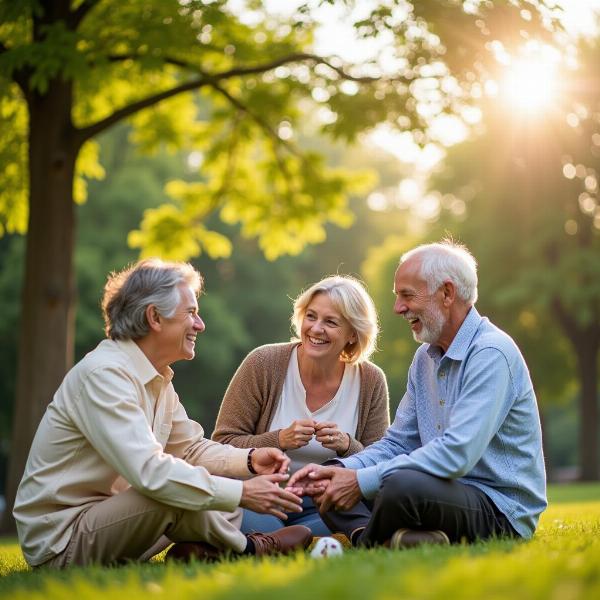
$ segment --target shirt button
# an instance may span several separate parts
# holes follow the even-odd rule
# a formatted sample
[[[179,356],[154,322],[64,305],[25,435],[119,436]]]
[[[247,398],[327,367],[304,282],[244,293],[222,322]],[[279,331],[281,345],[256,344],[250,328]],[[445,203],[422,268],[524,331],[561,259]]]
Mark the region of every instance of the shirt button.
[[[439,402],[440,406],[444,407],[443,406],[445,405],[446,401],[444,399],[440,399]]]
[[[441,430],[441,425],[438,424],[437,427],[438,430]]]
[[[442,378],[444,378],[446,376],[446,372],[444,371],[440,371],[439,373],[439,377]]]

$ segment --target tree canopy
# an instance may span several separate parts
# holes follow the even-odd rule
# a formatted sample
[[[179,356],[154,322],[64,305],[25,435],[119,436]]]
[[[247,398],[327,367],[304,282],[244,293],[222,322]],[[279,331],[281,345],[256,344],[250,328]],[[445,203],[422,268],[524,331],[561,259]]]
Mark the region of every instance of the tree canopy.
[[[344,63],[342,58],[316,55],[313,42],[317,19],[314,6],[333,2],[298,3],[296,10],[278,16],[261,2],[246,2],[244,11],[225,0],[160,1],[134,0],[125,3],[102,0],[45,2],[0,2],[0,95],[6,127],[2,127],[3,175],[0,199],[0,226],[8,232],[25,232],[27,225],[27,106],[35,95],[45,96],[57,80],[73,82],[72,143],[79,150],[73,196],[79,203],[86,199],[85,179],[104,177],[94,136],[124,118],[131,119],[134,141],[151,152],[161,144],[170,148],[193,147],[200,162],[198,183],[171,182],[168,191],[174,201],[148,212],[139,229],[131,234],[130,243],[145,253],[184,258],[206,251],[213,257],[227,255],[232,249],[227,239],[205,227],[205,216],[217,209],[225,223],[241,223],[244,235],[256,237],[270,259],[285,253],[297,254],[306,244],[323,241],[325,221],[346,227],[353,218],[347,207],[347,194],[366,181],[354,174],[326,167],[317,152],[303,151],[297,137],[307,126],[349,141],[383,121],[402,131],[414,131],[425,142],[432,119],[443,113],[459,113],[468,101],[474,77],[493,62],[485,41],[499,38],[507,48],[520,42],[519,35],[543,35],[554,16],[539,2],[482,3],[475,11],[475,3],[390,1],[374,5],[372,12],[353,22],[358,38],[388,37],[385,62],[379,56],[362,65]],[[183,92],[196,90],[201,98]]]

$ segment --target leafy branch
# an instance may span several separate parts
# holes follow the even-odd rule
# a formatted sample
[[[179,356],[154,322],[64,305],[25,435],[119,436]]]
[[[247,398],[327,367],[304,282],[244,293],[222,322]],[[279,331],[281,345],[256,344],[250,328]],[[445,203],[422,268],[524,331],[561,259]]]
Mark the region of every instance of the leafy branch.
[[[79,7],[70,13],[67,19],[68,24],[73,30],[77,28],[81,22],[94,7],[98,4],[99,0],[83,0]]]
[[[232,105],[255,121],[269,136],[279,144],[285,146],[290,153],[298,157],[301,157],[301,153],[291,144],[287,140],[283,140],[267,121],[258,114],[250,110],[249,107],[236,98],[225,89],[217,83],[211,81],[210,86],[226,98]]]
[[[305,53],[294,53],[266,63],[252,66],[240,66],[215,74],[206,74],[201,72],[199,68],[191,64],[171,58],[165,59],[166,63],[189,69],[201,74],[199,78],[178,85],[130,104],[114,112],[105,118],[91,125],[77,130],[78,143],[81,144],[119,121],[132,115],[141,110],[154,105],[164,100],[185,92],[197,90],[209,84],[226,96],[227,92],[218,86],[218,82],[235,77],[264,73],[287,64],[301,62],[312,62],[325,65],[332,69],[346,79],[357,82],[376,82],[378,78],[368,77],[357,77],[353,76],[340,67],[335,66],[328,60],[313,54]],[[126,55],[114,55],[113,60],[122,60],[135,57]],[[229,95],[230,102],[236,103],[235,99]],[[247,108],[240,104],[237,108],[242,108],[247,112]],[[271,130],[271,135],[279,136]],[[264,124],[263,127],[269,128],[268,124]]]
[[[310,53],[293,53],[267,63],[251,66],[239,66],[211,76],[214,80],[221,80],[233,77],[265,73],[278,67],[293,63],[303,63],[310,62],[326,66],[339,75],[342,79],[359,83],[374,83],[380,81],[396,82],[400,80],[408,81],[407,77],[382,78],[367,76],[355,76],[342,67],[337,65],[330,59]],[[189,70],[198,71],[198,65],[171,57],[166,57],[162,60],[168,64]],[[108,60],[112,62],[120,62],[128,60],[139,60],[145,57],[132,53],[108,55]]]
[[[196,90],[208,84],[210,80],[201,78],[187,82],[132,103],[122,108],[115,111],[105,118],[89,126],[77,129],[77,138],[80,145],[87,140],[93,137],[119,121],[155,104],[184,92]]]

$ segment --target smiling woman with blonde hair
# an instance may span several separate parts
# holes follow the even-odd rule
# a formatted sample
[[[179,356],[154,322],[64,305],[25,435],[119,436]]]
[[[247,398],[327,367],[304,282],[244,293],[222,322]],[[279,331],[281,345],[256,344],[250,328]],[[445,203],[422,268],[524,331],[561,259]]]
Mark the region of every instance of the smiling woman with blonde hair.
[[[239,367],[227,389],[218,416],[213,439],[242,448],[273,446],[283,449],[292,460],[292,472],[310,462],[323,462],[330,459],[352,455],[382,437],[389,424],[389,406],[387,384],[383,372],[368,360],[375,349],[378,331],[377,314],[372,300],[362,284],[356,278],[337,275],[325,278],[309,287],[295,299],[291,321],[295,336],[291,342],[261,346],[250,353]],[[311,528],[314,535],[327,535],[329,531],[321,520],[311,500],[305,497],[303,514],[289,514],[287,524],[303,524]],[[245,511],[242,530],[267,532],[280,528],[283,523],[274,517]]]

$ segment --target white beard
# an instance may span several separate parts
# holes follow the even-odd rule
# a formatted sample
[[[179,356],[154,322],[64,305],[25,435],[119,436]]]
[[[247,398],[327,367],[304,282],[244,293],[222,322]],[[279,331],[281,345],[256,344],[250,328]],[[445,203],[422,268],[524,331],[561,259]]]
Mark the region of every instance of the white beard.
[[[436,306],[432,304],[430,308],[425,309],[419,317],[418,317],[421,323],[421,332],[413,332],[413,336],[416,342],[434,344],[439,340],[445,323],[444,317],[440,309]]]

